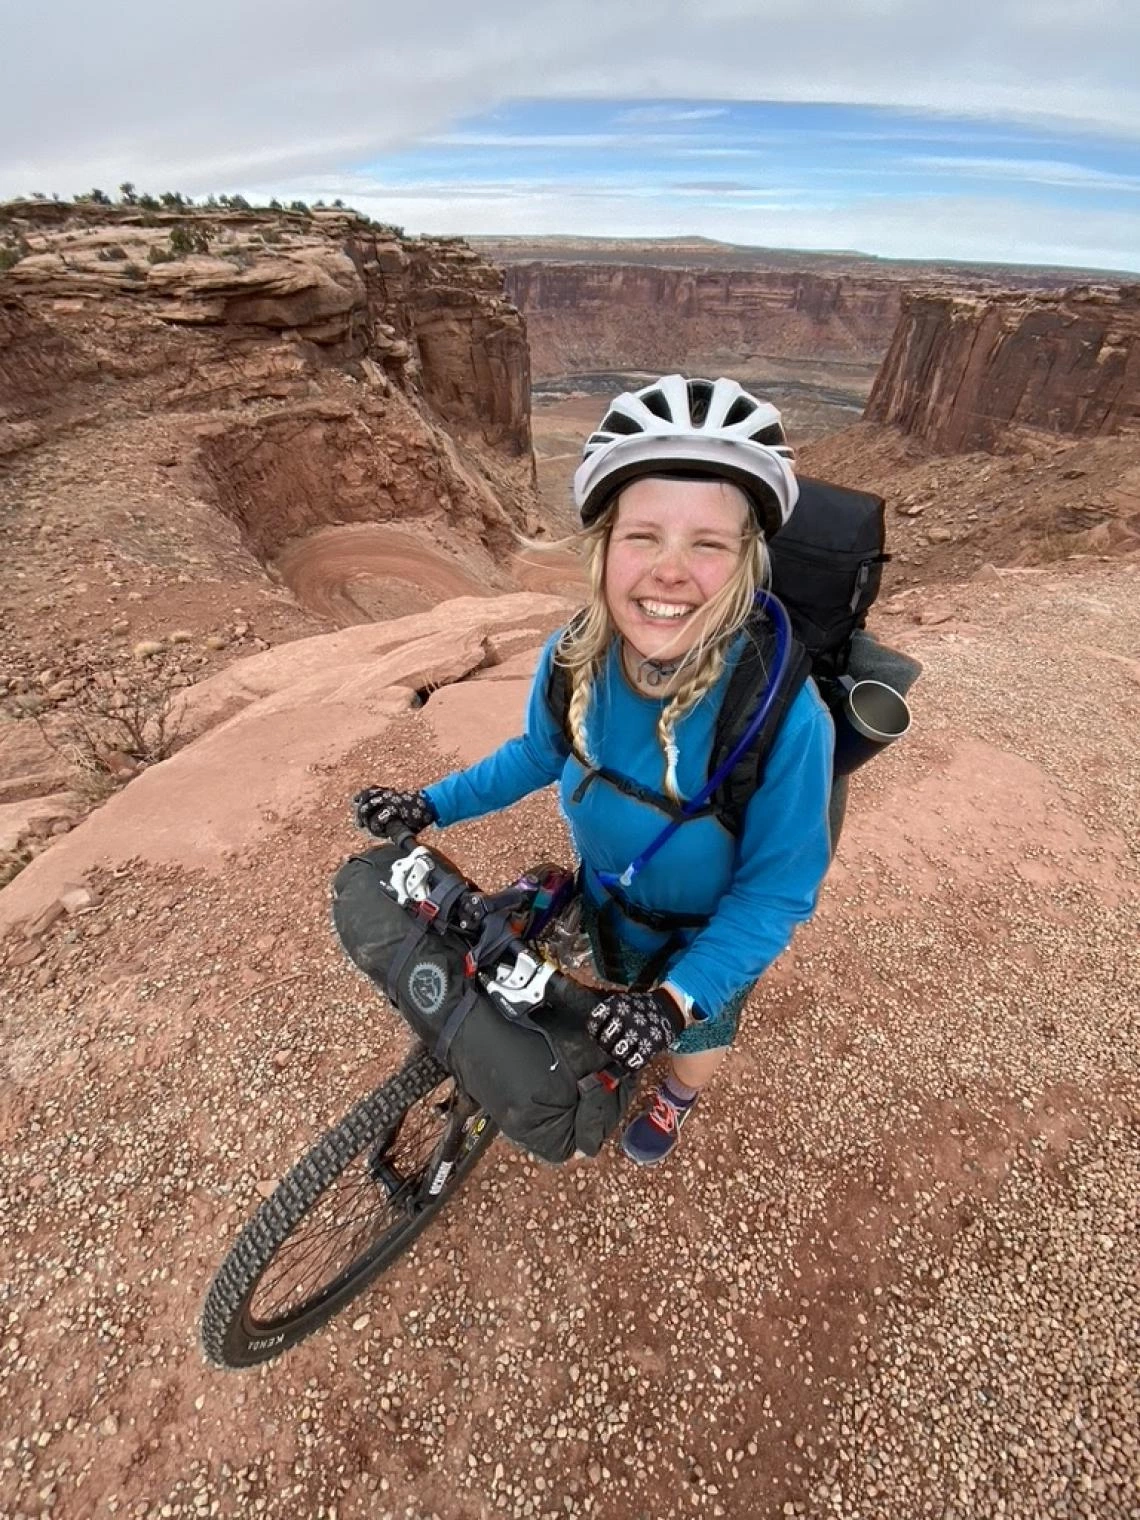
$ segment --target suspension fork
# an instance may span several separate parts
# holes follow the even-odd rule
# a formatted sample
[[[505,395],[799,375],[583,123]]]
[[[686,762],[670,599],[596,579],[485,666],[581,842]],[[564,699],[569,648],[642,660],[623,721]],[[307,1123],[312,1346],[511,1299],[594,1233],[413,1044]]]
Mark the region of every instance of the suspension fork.
[[[378,1138],[372,1149],[369,1161],[369,1170],[374,1180],[385,1188],[392,1203],[398,1199],[409,1214],[417,1214],[438,1198],[461,1155],[467,1122],[479,1111],[479,1104],[456,1083],[452,1096],[440,1109],[448,1115],[444,1132],[434,1148],[417,1185],[412,1189],[386,1158],[386,1153],[397,1137],[403,1117],[389,1130]],[[419,1041],[413,1043],[401,1068],[401,1074],[419,1064],[426,1053],[426,1047]],[[449,1074],[440,1066],[441,1081]]]
[[[412,1203],[413,1210],[417,1212],[435,1200],[442,1193],[462,1153],[467,1124],[479,1111],[479,1104],[457,1085],[455,1093],[449,1105],[445,1131],[434,1151]]]

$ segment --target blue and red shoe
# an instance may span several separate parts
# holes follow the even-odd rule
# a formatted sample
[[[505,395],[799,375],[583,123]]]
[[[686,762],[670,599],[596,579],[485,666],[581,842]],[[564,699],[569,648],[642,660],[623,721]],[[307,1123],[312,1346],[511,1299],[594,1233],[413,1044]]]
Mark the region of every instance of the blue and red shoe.
[[[658,1086],[651,1108],[628,1124],[622,1136],[622,1148],[626,1155],[638,1165],[653,1165],[665,1159],[676,1145],[680,1130],[696,1103],[697,1097],[685,1101],[669,1090],[667,1083]]]

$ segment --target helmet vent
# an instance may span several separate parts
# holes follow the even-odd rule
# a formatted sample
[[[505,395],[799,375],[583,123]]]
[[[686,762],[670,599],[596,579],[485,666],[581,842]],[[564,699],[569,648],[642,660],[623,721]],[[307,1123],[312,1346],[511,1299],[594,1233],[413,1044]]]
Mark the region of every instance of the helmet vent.
[[[755,412],[756,404],[749,396],[739,396],[733,403],[723,421],[723,425],[727,427],[740,423]]]
[[[753,435],[754,442],[771,447],[786,445],[786,436],[782,427],[778,424],[772,424]]]
[[[688,383],[690,418],[693,425],[699,427],[705,423],[714,389],[712,382],[697,378]]]
[[[640,393],[640,399],[646,409],[663,421],[669,422],[673,420],[667,398],[660,390],[653,390]]]
[[[629,435],[641,433],[643,429],[639,423],[621,412],[611,411],[604,418],[599,429],[600,434],[614,434]]]

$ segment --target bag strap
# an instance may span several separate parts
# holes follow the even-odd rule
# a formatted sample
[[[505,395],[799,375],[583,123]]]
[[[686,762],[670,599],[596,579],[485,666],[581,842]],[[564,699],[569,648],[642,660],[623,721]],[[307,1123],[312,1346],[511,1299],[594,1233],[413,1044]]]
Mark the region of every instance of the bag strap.
[[[720,823],[735,837],[740,835],[748,802],[762,784],[771,748],[791,706],[812,670],[812,659],[802,644],[792,638],[787,667],[763,720],[733,764],[727,765],[754,717],[756,693],[766,690],[774,656],[774,640],[770,637],[755,639],[749,626],[750,640],[732,674],[720,712],[713,741],[710,769],[721,778],[712,796],[712,806]]]
[[[569,714],[571,690],[568,670],[557,659],[558,645],[553,650],[548,674],[545,695],[548,711],[562,733],[571,753],[577,754],[570,729]],[[580,627],[587,614],[587,609],[581,608],[573,615],[559,639],[572,633]],[[582,756],[577,757],[585,764]]]
[[[429,932],[429,924],[413,916],[407,932],[401,941],[387,969],[385,980],[385,989],[388,997],[394,1007],[399,1008],[398,989],[399,979],[411,958],[416,954],[424,943]]]
[[[450,1070],[448,1063],[448,1056],[451,1046],[463,1023],[476,1005],[480,989],[477,981],[469,980],[455,1006],[449,1014],[438,1034],[432,1052],[441,1065]]]
[[[681,819],[697,815],[692,812],[686,812],[684,805],[609,768],[604,767],[588,767],[573,793],[571,800],[574,805],[580,804],[586,793],[595,780],[601,779],[625,795],[649,806],[673,819]],[[711,805],[697,810],[698,813],[707,813],[713,810]]]

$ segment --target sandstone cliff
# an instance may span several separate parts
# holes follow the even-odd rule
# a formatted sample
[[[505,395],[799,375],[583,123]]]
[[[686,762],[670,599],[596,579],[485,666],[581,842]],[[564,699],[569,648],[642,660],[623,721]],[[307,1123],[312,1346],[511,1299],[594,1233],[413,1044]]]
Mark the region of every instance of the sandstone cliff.
[[[526,318],[533,367],[537,376],[554,376],[583,369],[694,368],[722,363],[738,370],[758,355],[875,360],[886,348],[900,312],[902,287],[898,279],[836,276],[766,270],[655,267],[647,264],[530,263],[505,264],[505,290]]]
[[[866,408],[867,421],[896,424],[944,452],[990,447],[1011,428],[1026,427],[1055,434],[1090,437],[1118,433],[1140,424],[1140,285],[1111,290],[1084,288],[1053,294],[1010,294],[973,298],[947,293],[909,296]]]
[[[273,453],[285,477],[294,471],[287,443],[300,431],[309,445],[318,436],[358,488],[349,492],[321,467],[320,446],[312,452],[305,510],[282,521],[283,531],[360,517],[385,518],[384,492],[403,468],[399,512],[413,511],[417,489],[429,511],[463,517],[478,538],[507,542],[511,526],[524,523],[533,499],[529,425],[529,367],[523,320],[502,296],[496,271],[458,240],[409,240],[347,212],[295,216],[248,212],[147,215],[132,208],[60,207],[25,201],[0,209],[0,231],[23,255],[0,279],[0,458],[32,447],[82,422],[85,427],[128,414],[220,415],[204,450],[205,478],[215,481],[220,506],[245,530],[271,503],[255,499],[263,469],[243,481],[232,460]],[[271,547],[264,532],[253,532],[250,545],[259,556]],[[377,510],[365,500],[376,484]]]
[[[497,271],[457,239],[415,240],[351,214],[201,210],[164,213],[126,207],[21,202],[0,206],[0,516],[6,530],[0,613],[6,634],[0,682],[0,881],[158,752],[153,719],[169,698],[241,657],[336,626],[422,612],[442,596],[517,590],[514,532],[538,527],[529,424],[529,364],[522,318],[503,296]],[[136,710],[150,715],[133,739],[122,730],[121,713]]]

